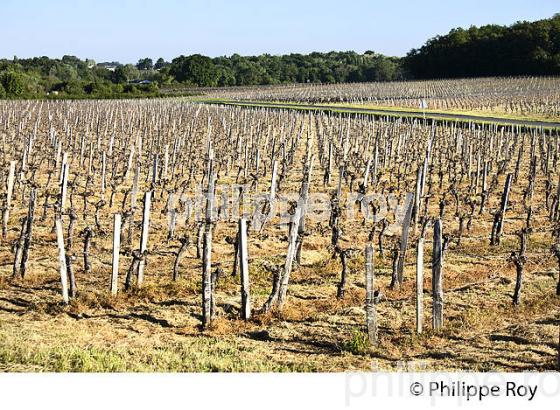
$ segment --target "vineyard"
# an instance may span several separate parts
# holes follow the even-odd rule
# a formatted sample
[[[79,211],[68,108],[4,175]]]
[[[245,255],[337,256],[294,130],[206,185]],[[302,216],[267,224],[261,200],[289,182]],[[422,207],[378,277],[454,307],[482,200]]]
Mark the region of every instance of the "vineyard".
[[[503,371],[552,370],[557,366],[560,317],[560,137],[557,130],[459,122],[439,122],[410,118],[388,118],[202,104],[183,99],[92,101],[0,101],[2,237],[0,249],[0,370],[9,371],[331,371],[384,369]],[[431,107],[449,110],[477,110],[558,119],[559,83],[557,78],[521,79],[262,87],[207,91],[209,97],[234,99],[418,106],[418,99],[427,98]]]
[[[560,115],[560,80],[556,77],[521,77],[519,78],[483,78],[429,81],[383,82],[352,84],[302,84],[254,87],[237,87],[208,89],[205,94],[209,97],[236,100],[297,102],[317,104],[349,105],[366,107],[370,106],[418,109],[423,99],[427,110],[473,113],[497,114],[512,118],[523,117],[541,119],[557,119]]]

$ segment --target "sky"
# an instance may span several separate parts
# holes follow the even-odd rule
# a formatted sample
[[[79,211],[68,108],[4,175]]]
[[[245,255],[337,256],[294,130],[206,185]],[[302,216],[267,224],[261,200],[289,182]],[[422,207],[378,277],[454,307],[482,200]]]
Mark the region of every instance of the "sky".
[[[70,55],[102,61],[119,61],[123,63],[135,63],[140,57],[163,58],[168,61],[177,56],[198,53],[213,57],[237,53],[243,55],[302,53],[317,51],[340,51],[353,50],[359,52],[370,50],[387,55],[404,56],[410,49],[419,47],[428,39],[439,34],[446,34],[451,28],[488,24],[510,24],[522,20],[531,21],[550,17],[560,10],[560,2],[553,0],[350,0],[343,1],[319,0],[182,0],[0,0],[0,58],[47,56],[54,58]]]

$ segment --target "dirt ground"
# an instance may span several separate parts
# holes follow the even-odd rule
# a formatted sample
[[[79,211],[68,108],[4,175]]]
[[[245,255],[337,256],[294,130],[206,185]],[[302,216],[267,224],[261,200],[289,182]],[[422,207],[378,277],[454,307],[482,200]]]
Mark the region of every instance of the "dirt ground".
[[[171,271],[179,241],[165,242],[166,218],[154,218],[150,230],[150,250],[144,287],[127,294],[122,291],[122,281],[132,258],[122,255],[119,294],[114,298],[109,295],[111,236],[95,236],[92,248],[92,272],[84,273],[81,257],[81,239],[75,238],[77,297],[68,307],[61,304],[59,272],[56,261],[56,240],[50,218],[36,229],[30,255],[29,274],[24,281],[9,279],[13,257],[8,243],[19,233],[14,226],[0,248],[0,369],[4,371],[319,371],[323,372],[378,369],[504,371],[553,370],[556,364],[560,319],[559,299],[554,294],[558,272],[550,250],[550,233],[537,231],[531,235],[521,306],[513,307],[511,301],[515,278],[514,268],[505,256],[518,246],[513,230],[524,219],[513,215],[506,220],[505,236],[500,246],[488,247],[491,215],[480,217],[458,247],[452,243],[444,256],[445,328],[437,333],[431,332],[430,236],[426,244],[424,334],[415,335],[415,249],[408,251],[403,288],[390,290],[391,262],[388,250],[383,258],[376,254],[376,285],[385,296],[378,305],[380,344],[370,348],[364,335],[364,261],[360,254],[351,258],[348,291],[343,301],[335,298],[341,268],[338,259],[332,259],[329,248],[330,234],[321,234],[325,226],[313,226],[311,235],[305,238],[302,264],[293,271],[285,310],[280,314],[257,315],[247,323],[239,319],[240,302],[238,277],[231,276],[233,249],[224,239],[235,232],[235,222],[218,224],[214,234],[214,259],[226,272],[218,283],[217,299],[218,317],[211,329],[203,332],[199,329],[201,310],[201,264],[193,244],[181,264],[181,278],[176,282],[171,282]],[[287,245],[285,228],[270,225],[265,234],[250,234],[249,242],[251,292],[254,307],[260,307],[270,292],[271,274],[262,267],[265,261],[282,263]],[[343,242],[347,247],[365,244],[368,228],[356,222],[343,227]],[[455,229],[456,222],[449,220],[444,229]],[[110,233],[110,217],[105,217],[104,227]],[[156,211],[164,206],[163,202],[155,202]],[[194,226],[190,228],[192,238],[197,234]]]
[[[201,259],[196,257],[196,222],[177,228],[177,237],[189,234],[192,242],[180,266],[180,279],[172,281],[172,270],[179,244],[177,238],[167,242],[167,216],[162,212],[166,199],[155,193],[148,242],[149,253],[144,286],[127,293],[122,288],[131,257],[125,248],[121,256],[118,296],[110,296],[112,213],[119,211],[123,193],[117,193],[113,208],[104,207],[100,218],[103,231],[94,236],[91,250],[92,272],[83,271],[82,240],[77,234],[94,218],[77,219],[73,249],[78,296],[66,307],[62,303],[52,209],[42,222],[42,197],[38,203],[26,279],[11,279],[13,256],[11,244],[19,235],[18,219],[26,213],[27,197],[16,196],[7,239],[0,242],[0,371],[296,371],[333,372],[359,370],[532,371],[554,370],[557,362],[560,321],[560,302],[555,293],[559,266],[550,251],[552,239],[544,201],[543,177],[537,179],[533,215],[534,230],[529,239],[521,305],[511,305],[516,271],[507,256],[519,247],[516,231],[526,222],[521,197],[526,184],[528,161],[526,157],[519,182],[512,186],[511,203],[505,218],[504,235],[500,246],[488,246],[493,217],[488,210],[496,208],[500,200],[501,187],[491,194],[487,212],[476,216],[470,230],[465,232],[460,246],[453,240],[444,255],[444,328],[437,332],[431,331],[431,228],[426,235],[424,286],[424,332],[418,336],[415,331],[415,249],[412,245],[407,252],[403,287],[393,290],[388,287],[391,279],[391,247],[398,235],[387,239],[383,258],[376,247],[375,264],[376,287],[384,295],[377,306],[380,344],[370,347],[365,334],[365,284],[363,251],[372,224],[342,219],[341,245],[359,250],[348,260],[350,269],[345,299],[335,298],[342,265],[332,254],[329,222],[308,223],[300,265],[292,272],[284,311],[254,316],[248,323],[240,319],[240,277],[231,275],[235,249],[225,239],[236,235],[236,220],[217,222],[213,238],[213,266],[224,270],[216,285],[217,318],[210,329],[201,331]],[[270,294],[272,280],[266,264],[283,264],[287,247],[286,229],[274,218],[262,233],[249,232],[249,270],[253,308],[259,309]],[[301,183],[302,163],[297,159],[280,192],[298,192]],[[332,192],[336,187],[336,171],[328,188],[322,188],[322,170],[315,166],[311,182],[311,192]],[[443,221],[443,232],[453,234],[458,230],[458,220],[449,210]],[[139,242],[141,215],[136,211],[134,245]],[[433,198],[430,214],[437,214],[438,197]],[[75,196],[79,212],[82,200]],[[223,177],[221,184],[233,182]],[[504,175],[497,185],[503,187]]]
[[[410,268],[406,272],[408,278],[402,290],[393,292],[385,289],[390,279],[389,271],[377,278],[388,299],[378,305],[381,343],[377,349],[368,349],[362,336],[364,285],[359,263],[354,263],[350,289],[345,300],[340,302],[335,299],[337,275],[336,264],[306,261],[294,273],[287,307],[281,316],[258,317],[248,323],[238,320],[239,301],[237,280],[229,275],[221,281],[218,296],[219,317],[212,330],[203,333],[199,330],[200,308],[198,259],[192,258],[185,262],[191,266],[177,284],[171,283],[155,268],[167,258],[163,256],[149,262],[146,287],[129,296],[122,294],[114,298],[99,289],[103,282],[108,283],[108,266],[99,261],[90,277],[78,273],[81,296],[68,307],[60,306],[59,280],[55,269],[37,260],[33,265],[35,273],[24,283],[3,283],[0,292],[0,368],[5,371],[330,371],[382,369],[390,370],[405,366],[431,370],[519,371],[530,370],[552,370],[556,361],[559,315],[557,299],[551,293],[555,281],[546,266],[534,266],[525,285],[522,307],[511,308],[512,272],[490,255],[473,262],[467,248],[463,254],[453,256],[454,264],[463,261],[462,269],[456,269],[451,260],[446,261],[445,300],[445,330],[437,334],[427,331],[421,337],[414,334],[414,302],[410,295],[413,290]],[[267,277],[251,269],[256,306],[264,301]],[[429,328],[430,302],[426,296],[426,323]]]

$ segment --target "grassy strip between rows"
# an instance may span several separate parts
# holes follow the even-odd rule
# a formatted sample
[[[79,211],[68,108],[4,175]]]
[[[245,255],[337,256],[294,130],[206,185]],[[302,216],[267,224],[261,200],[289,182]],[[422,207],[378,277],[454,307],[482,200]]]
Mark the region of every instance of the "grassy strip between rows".
[[[505,125],[512,125],[508,120],[520,121],[520,125],[524,127],[534,128],[537,126],[521,123],[524,121],[535,121],[552,124],[542,128],[549,129],[559,129],[554,120],[529,117],[518,117],[496,116],[495,113],[467,112],[451,111],[419,110],[412,108],[400,107],[365,106],[346,104],[326,104],[319,106],[314,106],[310,104],[305,104],[288,102],[284,103],[277,103],[266,101],[261,102],[255,101],[239,101],[220,99],[204,99],[194,98],[193,101],[201,103],[231,105],[261,108],[293,109],[304,111],[327,111],[335,113],[350,114],[361,114],[393,117],[418,118],[424,118],[437,121],[450,121],[464,123],[469,123]],[[474,117],[481,117],[481,119],[467,118],[460,118],[456,115],[470,115]],[[482,117],[492,117],[492,121],[482,119]],[[366,109],[371,111],[359,111],[362,109]],[[360,110],[352,111],[353,107]],[[326,108],[326,106],[332,106],[332,108]],[[499,122],[503,120],[507,122]]]
[[[449,115],[467,115],[477,117],[489,117],[508,120],[531,121],[535,121],[551,123],[556,123],[560,122],[560,118],[553,118],[536,115],[517,115],[498,112],[471,110],[449,110],[427,109],[423,110],[418,108],[413,107],[391,106],[368,104],[334,103],[325,103],[324,105],[336,107],[368,109],[377,110],[400,111],[412,112],[418,115],[428,114]]]

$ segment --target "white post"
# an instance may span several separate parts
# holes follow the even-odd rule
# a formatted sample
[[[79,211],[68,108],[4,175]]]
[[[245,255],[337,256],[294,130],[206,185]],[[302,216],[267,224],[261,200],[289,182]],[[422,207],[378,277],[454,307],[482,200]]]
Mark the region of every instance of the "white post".
[[[271,204],[274,202],[276,194],[277,176],[278,161],[274,161],[273,166],[271,181],[270,194],[270,200]]]
[[[67,275],[66,262],[66,258],[64,246],[63,232],[62,223],[59,217],[55,221],[56,228],[57,242],[58,248],[59,266],[62,289],[62,296],[64,304],[68,304],[69,300],[68,292]]]
[[[139,185],[140,169],[140,164],[138,163],[135,168],[135,170],[133,180],[133,184],[131,194],[131,209],[132,207],[134,213],[134,209],[136,206],[138,189]]]
[[[132,144],[129,155],[128,160],[127,167],[126,169],[124,179],[125,177],[126,181],[129,181],[130,171],[133,163],[134,149],[134,144]]]
[[[62,176],[61,185],[61,204],[60,202],[61,209],[61,213],[62,211],[63,213],[66,200],[67,188],[69,165],[67,162],[63,162]]]
[[[121,214],[116,213],[114,216],[113,249],[112,265],[111,288],[111,293],[113,296],[117,296],[118,286],[118,273],[119,267],[120,245],[121,217]]]
[[[165,148],[164,155],[163,174],[163,179],[166,180],[167,178],[168,169],[169,155],[168,145],[166,143]]]
[[[11,161],[10,164],[7,183],[6,209],[4,210],[3,215],[2,228],[2,232],[3,238],[6,238],[7,232],[7,227],[9,218],[9,214],[11,205],[11,201],[13,193],[14,182],[15,170],[16,161]]]
[[[102,198],[106,197],[105,196],[106,186],[106,155],[105,151],[103,151],[102,156],[102,171],[101,186],[101,190]]]
[[[67,164],[68,153],[66,152],[64,152],[61,167],[59,173],[59,184],[62,183],[65,164]]]
[[[8,210],[10,209],[11,201],[13,193],[14,181],[15,171],[16,161],[14,160],[10,161],[10,165],[8,178],[7,183],[7,194],[6,203]]]
[[[417,249],[416,272],[416,330],[418,334],[422,334],[423,320],[423,262],[424,242],[424,238],[420,237],[418,240]]]
[[[247,321],[251,315],[251,309],[249,285],[248,255],[247,236],[247,222],[245,218],[241,218],[239,221],[239,237],[238,249],[240,260],[241,295],[242,301],[242,318]]]

